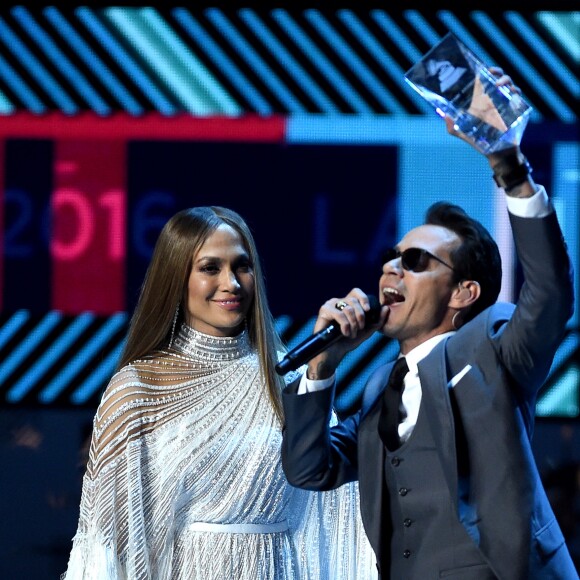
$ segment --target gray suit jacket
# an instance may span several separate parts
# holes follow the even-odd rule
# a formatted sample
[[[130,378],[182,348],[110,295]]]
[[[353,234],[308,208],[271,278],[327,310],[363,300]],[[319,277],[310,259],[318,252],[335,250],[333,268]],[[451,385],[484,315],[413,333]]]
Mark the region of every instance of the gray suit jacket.
[[[573,310],[573,294],[571,265],[555,214],[542,219],[510,217],[525,280],[517,304],[495,304],[436,347],[419,365],[423,406],[429,422],[452,499],[458,505],[458,462],[468,461],[472,486],[470,496],[479,518],[463,525],[475,527],[482,555],[498,578],[525,580],[536,578],[577,578],[576,573],[561,532],[541,483],[532,452],[531,442],[537,393],[546,377],[556,350],[564,335],[566,324]],[[389,554],[381,553],[382,519],[389,502],[383,497],[384,449],[376,428],[380,399],[393,362],[376,370],[366,384],[361,410],[333,428],[328,427],[333,398],[333,389],[298,396],[294,394],[297,384],[288,386],[283,397],[286,419],[282,451],[283,466],[290,483],[303,488],[321,490],[335,487],[359,478],[362,520],[381,569],[388,569]],[[452,388],[448,386],[456,375],[462,376]],[[458,445],[457,433],[461,433],[465,445]]]

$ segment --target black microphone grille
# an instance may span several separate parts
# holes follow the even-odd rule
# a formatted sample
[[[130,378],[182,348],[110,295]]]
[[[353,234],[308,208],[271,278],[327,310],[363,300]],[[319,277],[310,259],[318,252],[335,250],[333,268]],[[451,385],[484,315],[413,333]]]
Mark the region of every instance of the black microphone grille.
[[[381,306],[379,301],[377,297],[373,295],[368,295],[370,310],[366,314],[365,320],[369,324],[373,324],[377,322],[380,318]]]

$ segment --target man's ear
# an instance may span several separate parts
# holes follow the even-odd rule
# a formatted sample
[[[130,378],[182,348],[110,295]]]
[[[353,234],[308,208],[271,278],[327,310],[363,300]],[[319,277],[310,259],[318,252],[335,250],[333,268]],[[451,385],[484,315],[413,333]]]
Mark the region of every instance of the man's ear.
[[[449,304],[450,307],[461,310],[470,306],[481,296],[481,288],[479,282],[472,280],[462,280],[455,288],[452,293]]]

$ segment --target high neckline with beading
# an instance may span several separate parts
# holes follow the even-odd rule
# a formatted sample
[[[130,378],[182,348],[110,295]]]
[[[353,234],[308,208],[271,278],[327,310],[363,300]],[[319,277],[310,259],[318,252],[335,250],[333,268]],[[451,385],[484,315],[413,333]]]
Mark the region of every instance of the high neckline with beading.
[[[194,358],[199,358],[203,360],[222,361],[233,360],[241,358],[252,352],[247,330],[245,328],[239,335],[233,336],[226,336],[220,337],[206,334],[196,330],[183,323],[174,339],[172,348],[179,353]]]

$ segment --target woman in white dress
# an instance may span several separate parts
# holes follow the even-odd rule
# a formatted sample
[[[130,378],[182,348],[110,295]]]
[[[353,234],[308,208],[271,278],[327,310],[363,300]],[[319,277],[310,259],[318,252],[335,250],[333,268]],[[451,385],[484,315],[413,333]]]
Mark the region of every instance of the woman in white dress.
[[[275,365],[285,352],[268,307],[258,255],[249,227],[237,213],[222,207],[199,207],[178,212],[161,231],[129,329],[126,345],[117,370],[104,393],[95,416],[88,463],[83,482],[79,521],[67,569],[61,580],[171,580],[184,579],[219,580],[360,580],[377,577],[374,558],[360,521],[356,483],[331,492],[309,492],[290,487],[281,468],[280,450],[283,419],[279,396],[285,381],[275,373]]]

